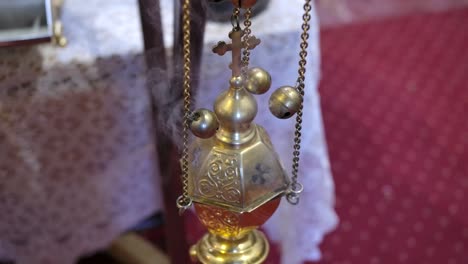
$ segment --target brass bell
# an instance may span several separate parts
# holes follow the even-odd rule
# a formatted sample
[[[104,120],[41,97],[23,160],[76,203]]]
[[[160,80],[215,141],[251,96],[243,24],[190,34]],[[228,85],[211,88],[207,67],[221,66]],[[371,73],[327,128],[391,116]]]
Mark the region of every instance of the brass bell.
[[[205,139],[209,138],[215,135],[219,125],[215,114],[211,111],[207,109],[197,109],[193,114],[193,120],[190,125],[190,129],[195,136],[200,138]]]
[[[272,114],[278,118],[282,119],[286,119],[292,117],[300,109],[302,102],[302,97],[300,93],[293,87],[288,86],[284,86],[279,88],[271,94],[269,102],[269,108]]]
[[[271,86],[271,75],[266,71],[261,68],[255,67],[256,68],[251,68],[247,73],[247,79],[245,84],[245,88],[251,93],[256,94],[263,94],[267,92],[270,88]]]

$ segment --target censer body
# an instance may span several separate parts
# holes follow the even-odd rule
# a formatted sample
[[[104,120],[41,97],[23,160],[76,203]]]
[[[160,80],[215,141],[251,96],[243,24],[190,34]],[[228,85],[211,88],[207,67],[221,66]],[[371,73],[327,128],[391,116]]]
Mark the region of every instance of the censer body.
[[[209,233],[192,248],[191,253],[192,257],[204,263],[262,263],[268,254],[268,243],[263,235],[255,229],[265,223],[276,210],[280,202],[280,196],[287,190],[289,181],[267,133],[262,127],[252,122],[257,112],[257,104],[255,98],[245,88],[244,82],[235,82],[240,79],[234,77],[231,82],[231,87],[220,95],[214,104],[214,113],[219,123],[219,128],[214,136],[207,139],[198,138],[194,140],[190,147],[189,184],[189,194],[194,202],[197,215]]]

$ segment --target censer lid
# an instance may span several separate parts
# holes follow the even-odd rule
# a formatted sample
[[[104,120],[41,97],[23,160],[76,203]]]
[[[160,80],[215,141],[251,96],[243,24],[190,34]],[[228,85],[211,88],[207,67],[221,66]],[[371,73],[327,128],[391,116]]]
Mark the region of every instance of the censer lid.
[[[230,83],[231,84],[229,89],[219,95],[214,104],[214,111],[219,123],[219,129],[215,136],[222,142],[233,145],[238,145],[246,143],[254,137],[255,132],[252,123],[257,114],[257,102],[253,95],[246,90],[243,86],[243,82],[242,77],[232,77]]]

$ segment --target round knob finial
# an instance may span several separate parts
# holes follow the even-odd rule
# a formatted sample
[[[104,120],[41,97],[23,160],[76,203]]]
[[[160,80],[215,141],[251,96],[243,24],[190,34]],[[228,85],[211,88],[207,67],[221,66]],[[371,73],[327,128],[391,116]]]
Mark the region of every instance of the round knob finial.
[[[235,76],[230,79],[230,84],[232,88],[238,89],[242,88],[244,84],[244,80],[243,80],[242,76]]]
[[[240,144],[248,140],[253,135],[252,122],[255,118],[258,110],[256,101],[252,94],[243,88],[243,84],[242,77],[232,77],[230,81],[231,87],[226,91],[220,94],[216,100],[214,106],[214,111],[219,122],[219,129],[217,135],[218,138],[225,142],[233,144]]]

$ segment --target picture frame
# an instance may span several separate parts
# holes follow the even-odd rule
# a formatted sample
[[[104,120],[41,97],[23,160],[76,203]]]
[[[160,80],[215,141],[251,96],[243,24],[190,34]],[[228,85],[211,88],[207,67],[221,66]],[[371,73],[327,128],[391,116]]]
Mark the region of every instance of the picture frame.
[[[62,43],[67,42],[61,38],[61,24],[56,18],[58,6],[51,0],[15,0],[13,1],[0,1],[0,47],[31,45],[40,43],[55,42],[62,40]]]

